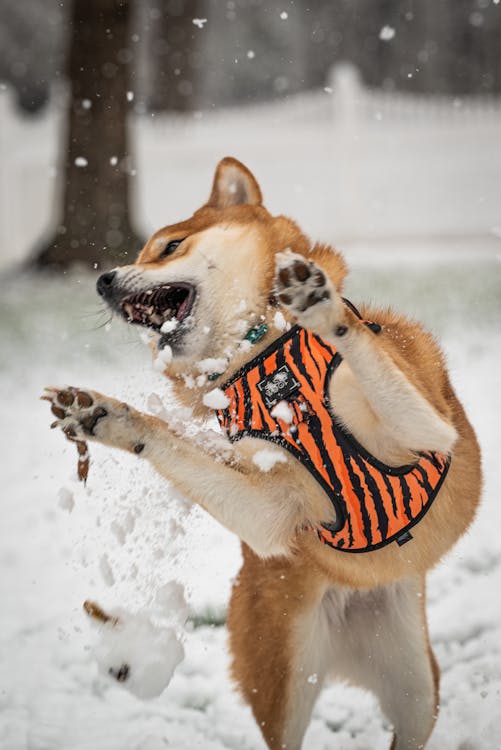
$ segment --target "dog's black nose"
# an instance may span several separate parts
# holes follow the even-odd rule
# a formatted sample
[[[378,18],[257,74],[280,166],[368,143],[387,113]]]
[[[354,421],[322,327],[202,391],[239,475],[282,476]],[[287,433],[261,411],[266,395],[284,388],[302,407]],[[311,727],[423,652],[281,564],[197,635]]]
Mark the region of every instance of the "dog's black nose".
[[[116,276],[116,271],[112,271],[101,274],[99,277],[96,284],[96,288],[99,295],[106,297],[110,295],[112,291],[113,285],[114,280]]]

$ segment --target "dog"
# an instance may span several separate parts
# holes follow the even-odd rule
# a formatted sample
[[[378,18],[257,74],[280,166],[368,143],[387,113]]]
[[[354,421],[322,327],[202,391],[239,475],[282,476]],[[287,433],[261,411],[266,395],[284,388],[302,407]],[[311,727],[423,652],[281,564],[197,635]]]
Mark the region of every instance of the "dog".
[[[229,156],[217,165],[208,202],[187,220],[163,228],[151,237],[134,263],[100,275],[96,290],[116,314],[147,331],[157,364],[171,381],[180,402],[191,408],[196,421],[217,414],[225,444],[208,438],[201,443],[185,438],[176,427],[107,396],[77,388],[46,389],[59,426],[74,439],[95,441],[137,454],[242,540],[243,565],[233,588],[228,615],[233,677],[252,710],[269,750],[300,750],[318,692],[329,675],[373,691],[394,730],[392,750],[424,748],[436,721],[439,702],[439,670],[429,642],[425,609],[425,575],[470,526],[478,504],[482,483],[479,445],[450,383],[443,356],[434,338],[423,327],[388,309],[358,308],[341,296],[347,267],[342,255],[327,245],[312,244],[295,222],[284,216],[273,216],[263,207],[261,190],[251,171]]]

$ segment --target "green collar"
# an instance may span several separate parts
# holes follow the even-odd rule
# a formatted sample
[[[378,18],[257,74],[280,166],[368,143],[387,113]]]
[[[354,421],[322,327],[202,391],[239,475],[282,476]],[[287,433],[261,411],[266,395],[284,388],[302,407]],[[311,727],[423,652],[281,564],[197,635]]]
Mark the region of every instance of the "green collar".
[[[259,342],[266,334],[269,327],[267,323],[263,323],[249,329],[244,338],[252,344]],[[211,373],[208,377],[208,381],[214,381],[220,377],[224,373]]]

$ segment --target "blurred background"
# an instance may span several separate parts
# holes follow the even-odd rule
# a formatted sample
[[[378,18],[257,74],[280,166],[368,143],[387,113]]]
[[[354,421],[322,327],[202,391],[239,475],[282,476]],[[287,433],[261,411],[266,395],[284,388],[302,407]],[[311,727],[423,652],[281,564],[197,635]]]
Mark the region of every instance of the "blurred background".
[[[229,590],[241,560],[237,541],[200,512],[189,507],[137,460],[93,446],[88,486],[77,484],[73,448],[48,429],[51,416],[37,398],[44,385],[68,383],[91,387],[145,408],[175,409],[171,394],[133,330],[108,318],[93,289],[101,269],[132,261],[144,240],[158,227],[187,217],[207,199],[215,165],[226,154],[246,162],[260,182],[268,209],[292,216],[312,238],[337,245],[352,267],[347,292],[352,299],[391,305],[423,321],[442,340],[454,385],[479,435],[486,477],[483,505],[472,529],[429,579],[428,600],[432,642],[442,669],[442,708],[429,750],[494,750],[501,742],[501,579],[499,446],[501,397],[501,0],[7,0],[2,0],[0,11],[0,357],[2,486],[0,501],[0,748],[7,750],[185,750],[263,750],[259,732],[228,681],[224,619]],[[139,611],[152,605],[159,589],[170,579],[185,585],[190,615],[184,634],[186,657],[163,696],[145,705],[97,676],[92,650],[93,637],[80,607],[85,597]],[[304,745],[313,750],[383,750],[389,746],[389,729],[370,695],[334,684],[323,691]]]
[[[4,0],[0,14],[0,165],[0,268],[30,259],[40,265],[67,266],[76,261],[101,266],[132,258],[146,236],[155,228],[192,211],[205,198],[212,169],[221,155],[235,154],[256,170],[271,209],[295,215],[306,229],[331,241],[376,238],[392,240],[413,237],[500,238],[501,106],[501,8],[496,0],[321,0],[268,3],[264,0],[73,0]]]

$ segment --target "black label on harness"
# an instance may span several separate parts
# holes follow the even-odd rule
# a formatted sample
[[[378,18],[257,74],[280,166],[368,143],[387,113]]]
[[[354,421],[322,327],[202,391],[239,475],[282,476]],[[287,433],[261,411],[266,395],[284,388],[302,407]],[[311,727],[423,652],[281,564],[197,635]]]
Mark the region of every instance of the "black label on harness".
[[[412,534],[408,531],[404,531],[401,535],[396,538],[396,541],[399,546],[402,546],[409,541],[413,539]]]
[[[283,365],[279,369],[262,380],[257,385],[259,390],[267,407],[271,407],[279,401],[286,398],[292,393],[299,389],[300,385],[287,365]]]

